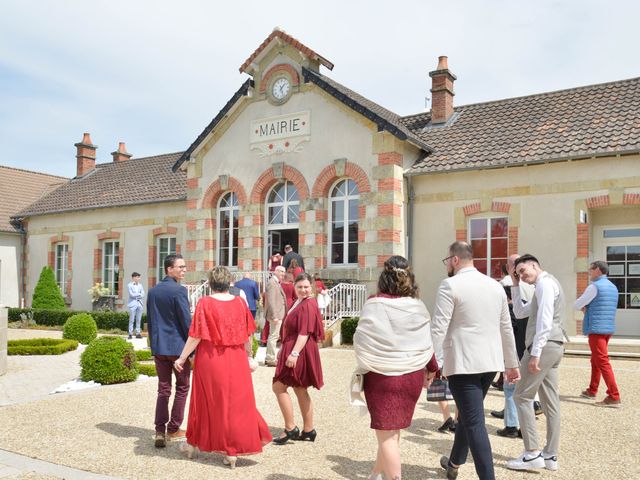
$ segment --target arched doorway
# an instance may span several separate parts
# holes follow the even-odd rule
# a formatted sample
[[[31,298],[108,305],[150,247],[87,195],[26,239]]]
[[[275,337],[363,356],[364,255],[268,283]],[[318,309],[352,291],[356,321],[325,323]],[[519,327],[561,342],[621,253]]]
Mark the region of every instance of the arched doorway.
[[[268,259],[276,251],[282,253],[285,245],[290,244],[295,251],[298,251],[299,205],[299,196],[298,191],[293,183],[289,181],[284,181],[278,183],[272,187],[266,198],[265,210],[266,228],[265,250],[264,255],[265,261],[265,265],[268,265]]]

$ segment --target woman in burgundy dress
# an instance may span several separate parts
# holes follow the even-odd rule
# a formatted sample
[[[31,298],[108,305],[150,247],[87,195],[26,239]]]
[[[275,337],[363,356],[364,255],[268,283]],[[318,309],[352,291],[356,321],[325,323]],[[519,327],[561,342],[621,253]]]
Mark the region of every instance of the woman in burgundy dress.
[[[312,279],[308,274],[302,273],[295,280],[295,288],[298,298],[289,311],[282,325],[281,334],[282,345],[278,355],[277,365],[272,387],[275,394],[284,419],[284,431],[279,438],[274,439],[273,443],[283,445],[290,440],[302,440],[315,441],[316,433],[314,426],[312,401],[307,390],[310,385],[319,390],[323,385],[323,380],[318,343],[324,336],[323,322],[316,301],[312,296]],[[288,387],[292,387],[297,399],[303,419],[302,433],[295,423],[291,398],[288,392]]]
[[[392,479],[401,478],[400,445],[400,430],[410,426],[416,405],[423,387],[429,385],[438,369],[432,344],[430,330],[430,316],[423,302],[418,299],[418,292],[413,273],[406,259],[400,256],[392,256],[385,263],[378,281],[378,293],[367,300],[363,306],[354,338],[354,347],[358,366],[355,373],[363,376],[364,395],[378,443],[377,455],[370,479]]]
[[[248,358],[251,354],[250,336],[255,330],[255,322],[244,300],[228,293],[231,277],[230,272],[224,267],[216,267],[209,272],[209,283],[213,293],[199,301],[196,307],[187,342],[180,356],[173,365],[176,370],[181,371],[185,362],[197,346],[193,371],[191,395],[186,436],[187,440],[184,450],[190,458],[199,450],[222,453],[226,456],[222,462],[234,469],[238,456],[256,454],[262,452],[262,447],[272,439],[267,424],[257,410]]]

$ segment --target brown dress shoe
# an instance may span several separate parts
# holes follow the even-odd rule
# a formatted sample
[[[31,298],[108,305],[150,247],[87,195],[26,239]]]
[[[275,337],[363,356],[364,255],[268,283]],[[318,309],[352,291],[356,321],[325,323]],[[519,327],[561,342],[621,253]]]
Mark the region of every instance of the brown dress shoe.
[[[609,396],[606,396],[602,401],[596,402],[595,403],[596,406],[604,407],[617,408],[621,407],[621,402],[619,399],[617,400]]]
[[[186,431],[182,429],[180,429],[175,432],[167,432],[166,436],[168,441],[179,441],[184,439],[186,435]]]
[[[154,442],[155,448],[165,448],[166,446],[166,441],[165,434],[161,432],[157,432],[155,433]]]

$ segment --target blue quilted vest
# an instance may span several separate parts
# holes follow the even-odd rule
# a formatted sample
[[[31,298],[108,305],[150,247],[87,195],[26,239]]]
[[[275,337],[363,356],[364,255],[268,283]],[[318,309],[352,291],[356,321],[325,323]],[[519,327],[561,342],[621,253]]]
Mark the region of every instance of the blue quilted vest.
[[[615,285],[604,275],[602,275],[592,283],[598,290],[597,296],[588,304],[583,322],[583,334],[613,334],[615,331],[615,318],[618,299],[618,291]]]

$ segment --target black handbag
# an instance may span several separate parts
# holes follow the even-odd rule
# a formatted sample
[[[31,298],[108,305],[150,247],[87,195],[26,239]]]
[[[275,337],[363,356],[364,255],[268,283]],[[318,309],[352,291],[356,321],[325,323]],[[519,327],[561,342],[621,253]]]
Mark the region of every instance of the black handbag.
[[[431,401],[435,402],[440,401],[447,401],[454,399],[449,388],[448,381],[443,379],[435,379],[427,389],[427,401]]]

